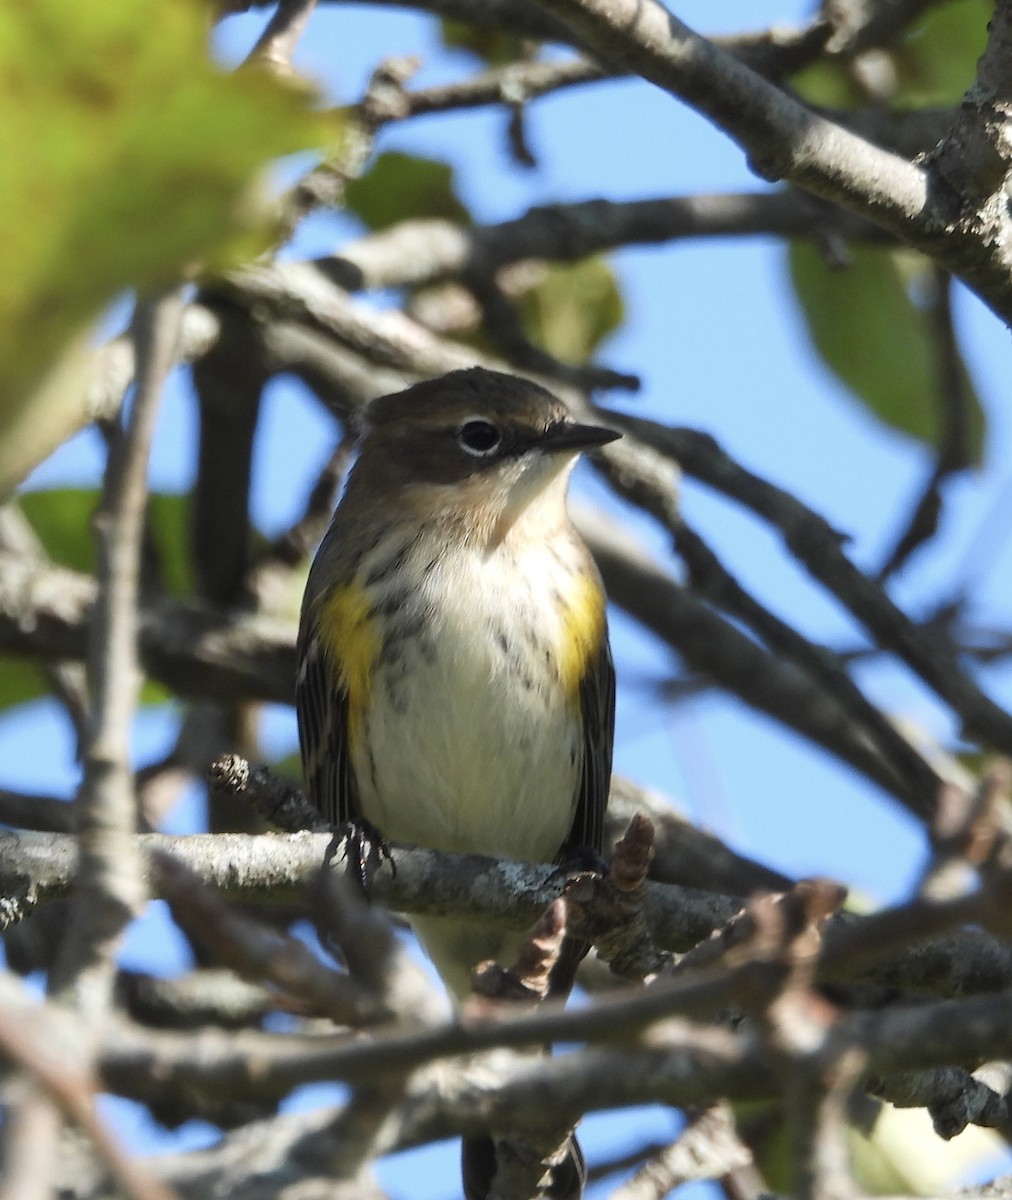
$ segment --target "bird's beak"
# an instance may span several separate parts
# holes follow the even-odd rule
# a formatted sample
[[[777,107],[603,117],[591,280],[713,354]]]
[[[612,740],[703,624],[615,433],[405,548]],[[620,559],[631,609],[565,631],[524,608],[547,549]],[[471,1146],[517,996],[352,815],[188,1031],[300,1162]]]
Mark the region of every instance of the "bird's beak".
[[[571,452],[603,446],[621,437],[621,432],[601,426],[561,422],[547,429],[539,447],[546,453]]]

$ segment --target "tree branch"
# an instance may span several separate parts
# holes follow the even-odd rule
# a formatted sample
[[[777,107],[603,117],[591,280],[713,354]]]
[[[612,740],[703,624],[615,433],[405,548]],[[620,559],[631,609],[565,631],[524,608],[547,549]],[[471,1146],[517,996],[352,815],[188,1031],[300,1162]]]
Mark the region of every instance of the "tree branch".
[[[678,651],[686,663],[758,710],[771,716],[825,748],[921,815],[928,813],[933,802],[934,787],[926,793],[916,779],[910,779],[903,764],[887,757],[864,723],[855,719],[832,693],[762,647],[657,566],[600,522],[580,528],[601,570],[610,599]]]
[[[1005,876],[998,875],[977,892],[945,901],[918,900],[864,917],[842,912],[828,922],[819,970],[824,981],[850,981],[954,996],[1012,988],[1012,947],[973,924],[1003,935],[1010,928]],[[566,881],[555,867],[392,846],[390,863],[379,868],[369,880],[370,899],[396,910],[434,915],[465,915],[507,928],[526,929],[563,891]],[[203,881],[232,899],[250,901],[305,901],[305,888],[316,879],[332,841],[332,834],[141,836],[137,839],[142,850],[169,853]],[[680,952],[692,950],[692,960],[711,962],[752,933],[747,913],[741,916],[741,900],[677,885],[646,884],[644,914],[656,946]],[[5,923],[18,920],[33,906],[67,896],[78,868],[75,840],[69,835],[9,831],[0,835],[0,892]],[[594,937],[593,901],[587,903],[589,926],[584,932],[574,923],[575,935]],[[715,930],[722,930],[721,938],[707,941]]]
[[[247,61],[261,61],[286,74],[292,71],[291,61],[297,45],[316,6],[317,0],[279,0],[275,12],[248,57]]]
[[[575,262],[591,254],[628,245],[648,245],[704,237],[823,237],[828,228],[849,239],[884,240],[886,235],[867,221],[798,190],[784,189],[778,191],[666,197],[623,202],[598,199],[533,208],[519,218],[493,225],[468,228],[441,219],[405,221],[346,245],[333,259],[320,260],[319,266],[350,290],[424,285],[471,275],[492,275],[504,265],[528,258]]]
[[[76,805],[81,857],[72,919],[49,981],[55,995],[73,995],[92,1020],[98,1019],[109,1005],[115,970],[114,956],[122,931],[146,898],[135,838],[137,815],[130,758],[130,730],[141,678],[137,657],[140,558],[147,502],[148,458],[163,384],[174,360],[182,312],[182,293],[177,289],[148,304],[139,304],[135,316],[138,370],[136,391],[125,429],[112,443],[97,526],[99,541],[98,590],[89,629],[88,675],[93,705],[84,753],[84,777]]]
[[[220,612],[200,603],[164,601],[143,607],[140,614],[140,656],[146,673],[182,696],[223,700],[263,699],[291,703],[294,674],[294,627],[289,623],[258,615]],[[5,652],[36,657],[44,661],[84,658],[98,588],[93,579],[75,572],[0,552],[0,647]]]
[[[564,23],[607,62],[621,64],[695,107],[736,140],[749,157],[750,164],[763,178],[787,180],[863,214],[899,236],[923,213],[928,197],[925,171],[871,145],[815,113],[679,21],[656,0],[537,0],[540,7]]]
[[[964,196],[958,191],[967,175],[958,173],[955,196],[944,159],[936,170],[903,159],[868,142],[808,108],[684,25],[656,0],[537,0],[540,8],[561,20],[604,61],[630,69],[699,110],[741,146],[754,170],[768,180],[785,179],[861,215],[929,255],[964,280],[1002,320],[1012,323],[1012,222],[995,183],[1004,151],[994,157],[1001,137],[1000,122],[988,126],[985,138],[974,137],[986,150],[975,157],[977,182]],[[1007,39],[1002,20],[992,27],[993,58],[981,61],[997,63]]]
[[[737,464],[707,435],[688,429],[667,426],[603,409],[606,419],[663,453],[669,454],[686,472],[764,518],[782,533],[791,552],[869,631],[879,644],[892,650],[961,716],[967,732],[1005,754],[1012,754],[1012,716],[982,693],[974,681],[964,672],[956,656],[936,635],[918,626],[898,608],[878,584],[861,572],[841,550],[842,535],[790,494]],[[921,802],[932,805],[934,797],[923,797]]]

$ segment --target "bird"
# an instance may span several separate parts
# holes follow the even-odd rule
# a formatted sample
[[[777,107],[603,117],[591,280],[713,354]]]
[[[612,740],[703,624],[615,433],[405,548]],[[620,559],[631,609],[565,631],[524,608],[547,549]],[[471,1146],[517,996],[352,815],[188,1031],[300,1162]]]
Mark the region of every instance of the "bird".
[[[371,401],[365,408],[356,459],[307,579],[297,645],[296,706],[304,779],[309,800],[332,826],[361,821],[386,841],[540,863],[562,862],[578,851],[602,852],[614,733],[615,676],[608,638],[605,591],[593,559],[567,513],[568,480],[579,453],[604,446],[621,434],[602,425],[578,423],[560,400],[533,381],[480,367],[452,372]],[[412,927],[457,1002],[469,994],[472,968],[481,961],[511,962],[524,936],[455,917],[410,917]],[[494,1140],[485,1136],[463,1139],[462,1172],[467,1200],[485,1200],[496,1168]],[[580,1197],[586,1170],[574,1136],[561,1162],[552,1167],[543,1194],[555,1200]],[[550,994],[567,996],[586,946],[569,940],[552,974]]]

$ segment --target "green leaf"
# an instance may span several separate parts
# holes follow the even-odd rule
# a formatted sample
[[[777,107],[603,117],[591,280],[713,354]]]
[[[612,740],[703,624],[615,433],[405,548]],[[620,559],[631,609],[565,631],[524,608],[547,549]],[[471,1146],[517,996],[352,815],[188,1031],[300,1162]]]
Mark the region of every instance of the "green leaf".
[[[19,505],[31,524],[50,559],[57,564],[80,572],[91,573],[94,568],[95,555],[91,530],[91,520],[98,498],[98,491],[83,489],[57,489],[27,493],[19,498]],[[50,695],[51,689],[43,671],[35,662],[4,656],[0,661],[0,708],[11,707]]]
[[[471,222],[470,214],[455,193],[453,168],[445,163],[390,150],[378,156],[368,171],[346,185],[345,200],[347,208],[355,213],[371,231],[381,230],[408,218],[441,218],[467,225]]]
[[[144,678],[138,697],[138,702],[141,707],[151,707],[176,702],[176,695],[162,684],[149,678]]]
[[[480,28],[466,21],[445,18],[440,22],[441,40],[448,48],[468,51],[490,65],[499,66],[527,57],[537,43],[500,29],[488,27]]]
[[[35,662],[10,656],[0,656],[0,710],[12,708],[22,704],[49,697],[53,691],[43,669]],[[139,696],[140,705],[147,707],[165,703],[174,699],[173,694],[160,683],[147,679],[142,684]]]
[[[303,782],[303,775],[301,758],[298,752],[294,752],[271,763],[271,771],[301,786]]]
[[[158,556],[162,585],[171,597],[181,598],[194,595],[196,590],[190,547],[190,500],[188,495],[160,493],[152,493],[149,498],[149,528]]]
[[[0,656],[0,709],[6,709],[47,696],[50,690],[43,671],[36,663],[27,660],[6,656]]]
[[[92,519],[100,501],[100,493],[95,489],[59,488],[25,492],[19,497],[19,505],[38,536],[49,558],[56,564],[87,574],[93,574],[96,566]],[[194,581],[189,544],[189,497],[180,494],[154,493],[149,496],[148,517],[148,534],[157,554],[160,584],[172,597],[183,597],[194,594]]]
[[[532,340],[560,360],[574,364],[587,363],[599,343],[620,325],[624,316],[622,296],[614,272],[605,259],[595,256],[573,264],[553,264],[545,266],[541,280],[520,297],[519,306],[525,329]]]
[[[927,261],[912,252],[856,246],[850,247],[851,264],[841,271],[829,268],[815,245],[798,241],[789,250],[791,277],[811,339],[826,365],[873,414],[886,424],[934,447],[941,441],[937,340],[928,314],[916,306],[910,295],[917,290],[918,276],[927,269]],[[963,360],[958,363],[970,412],[962,466],[980,463],[985,432],[984,412]]]
[[[944,4],[929,5],[920,21],[916,23],[894,44],[875,51],[892,75],[887,100],[898,109],[956,105],[974,82],[977,62],[986,45],[988,23],[993,11],[991,0],[950,0]],[[845,110],[869,103],[868,94],[860,87],[851,63],[845,59],[828,60],[822,59],[795,75],[791,83],[810,104]],[[876,74],[888,81],[890,76],[877,69]]]
[[[32,526],[50,560],[57,565],[86,574],[94,574],[96,560],[92,521],[100,500],[98,489],[59,488],[25,492],[18,499],[18,504]],[[181,597],[192,594],[194,590],[188,538],[189,498],[182,495],[155,493],[149,497],[149,535],[157,552],[161,583],[170,595]],[[50,694],[44,675],[34,664],[15,659],[0,658],[0,708]],[[147,706],[164,703],[172,698],[172,693],[155,681],[145,679],[140,694],[140,704]]]
[[[248,229],[255,214],[250,187],[258,171],[275,157],[323,143],[337,134],[336,120],[310,111],[310,97],[259,69],[228,74],[212,64],[206,49],[210,10],[201,0],[105,0],[94,7],[57,0],[0,5],[0,123],[5,151],[0,156],[0,243],[4,248],[4,267],[0,275],[0,437],[17,436],[16,424],[37,422],[39,414],[26,412],[28,397],[67,342],[117,294],[129,286],[147,292],[173,281],[200,263],[229,257],[238,233]]]
[[[791,83],[801,97],[811,105],[824,108],[845,110],[859,106],[862,100],[862,94],[849,70],[838,60],[820,59],[792,77]]]
[[[56,564],[86,574],[93,574],[95,570],[95,551],[92,522],[100,497],[97,489],[60,488],[25,492],[19,498],[19,506],[29,521],[42,544],[48,557]]]
[[[898,86],[895,101],[908,106],[956,105],[974,82],[977,61],[985,49],[988,25],[995,6],[988,0],[952,0],[945,4],[929,6],[922,21],[917,23],[898,46],[893,54]]]

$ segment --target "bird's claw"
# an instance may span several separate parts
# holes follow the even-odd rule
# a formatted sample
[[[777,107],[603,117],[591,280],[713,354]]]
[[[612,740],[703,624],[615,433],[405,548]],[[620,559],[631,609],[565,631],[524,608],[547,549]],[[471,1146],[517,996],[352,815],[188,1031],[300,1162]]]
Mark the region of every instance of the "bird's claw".
[[[327,851],[326,860],[328,864],[343,846],[343,858],[348,863],[351,873],[364,894],[367,889],[370,865],[388,862],[395,874],[396,868],[389,842],[371,822],[360,818],[347,821],[336,830]]]

